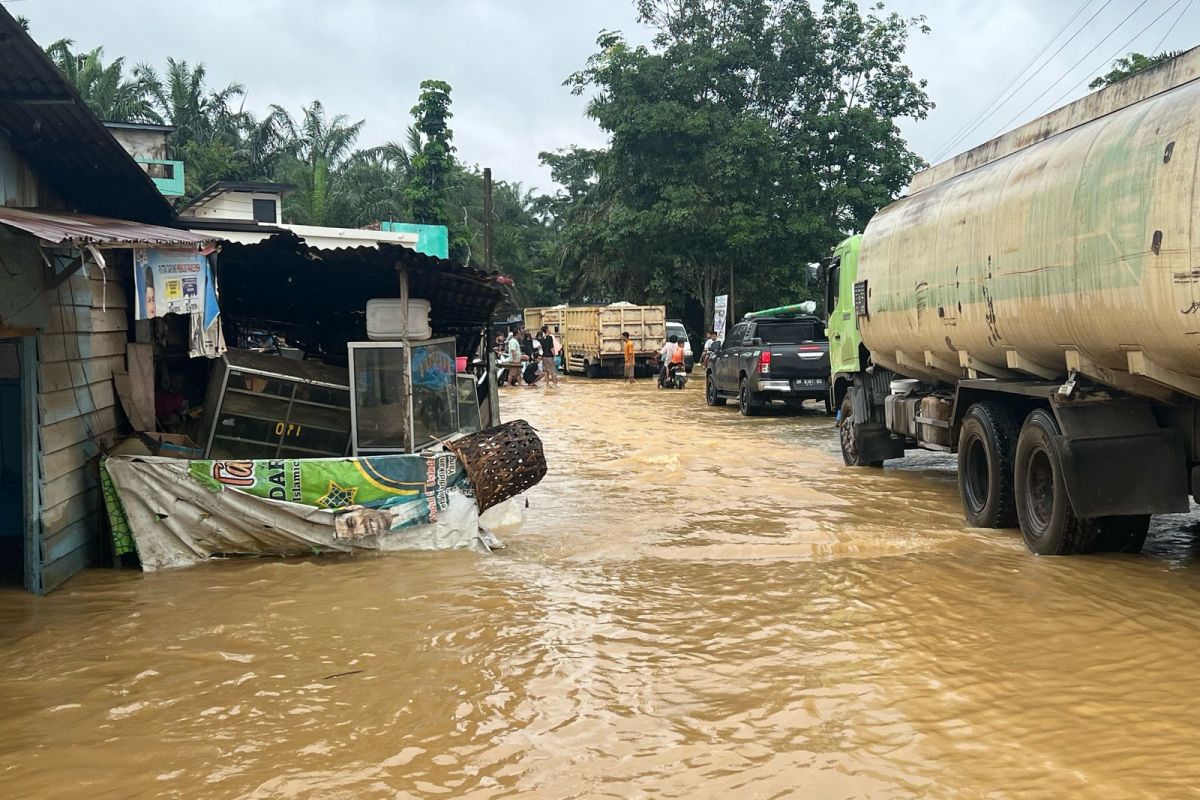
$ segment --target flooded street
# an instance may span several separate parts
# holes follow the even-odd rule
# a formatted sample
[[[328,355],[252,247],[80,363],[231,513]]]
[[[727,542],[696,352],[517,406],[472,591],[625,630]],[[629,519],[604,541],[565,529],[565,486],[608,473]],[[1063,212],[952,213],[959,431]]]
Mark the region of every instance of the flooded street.
[[[1018,533],[964,530],[951,459],[929,454],[881,471],[846,469],[837,455],[831,420],[812,407],[801,417],[740,418],[733,408],[705,408],[699,373],[684,393],[576,380],[557,390],[503,393],[505,418],[526,417],[544,437],[551,474],[529,494],[525,524],[499,534],[509,546],[490,558],[466,552],[228,562],[151,575],[90,569],[45,599],[8,589],[0,600],[0,798],[15,798],[802,797],[822,798],[1179,797],[1193,793],[1200,776],[1194,722],[1200,715],[1200,565],[1196,561],[1196,516],[1157,519],[1145,556],[1037,558],[1026,553]]]

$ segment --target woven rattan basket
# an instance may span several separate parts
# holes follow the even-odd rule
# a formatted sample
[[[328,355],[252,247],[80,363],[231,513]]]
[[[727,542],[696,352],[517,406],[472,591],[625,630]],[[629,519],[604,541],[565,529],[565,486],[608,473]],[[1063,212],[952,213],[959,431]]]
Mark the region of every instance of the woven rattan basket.
[[[547,469],[542,442],[534,429],[524,420],[515,420],[445,444],[462,462],[475,493],[478,508],[481,512],[534,486],[545,476]]]

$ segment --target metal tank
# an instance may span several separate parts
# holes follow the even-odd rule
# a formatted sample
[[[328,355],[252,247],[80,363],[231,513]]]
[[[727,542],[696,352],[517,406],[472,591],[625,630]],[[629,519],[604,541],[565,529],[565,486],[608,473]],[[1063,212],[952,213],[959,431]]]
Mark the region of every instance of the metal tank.
[[[1200,346],[1200,265],[1191,231],[1198,212],[1196,173],[1200,148],[1200,81],[1192,81],[1065,129],[1041,131],[1042,140],[1029,145],[1030,130],[1014,131],[1023,141],[990,143],[993,152],[977,166],[966,162],[958,175],[940,165],[914,181],[914,192],[879,212],[864,230],[857,277],[865,284],[865,306],[858,309],[861,336],[877,362],[904,373],[953,381],[960,368],[1003,377],[1016,371],[1045,378],[1067,375],[1069,369],[1097,373],[1136,391],[1137,381],[1165,383],[1194,397],[1200,390]]]

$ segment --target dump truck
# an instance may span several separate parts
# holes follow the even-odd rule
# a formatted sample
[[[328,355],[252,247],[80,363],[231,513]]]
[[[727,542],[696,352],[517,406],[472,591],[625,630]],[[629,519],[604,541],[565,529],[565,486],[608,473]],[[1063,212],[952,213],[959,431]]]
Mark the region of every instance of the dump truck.
[[[831,384],[843,459],[848,466],[876,467],[915,448],[955,453],[962,506],[968,526],[984,528],[1019,527],[1028,549],[1038,554],[1141,550],[1152,514],[1185,512],[1200,488],[1200,191],[1200,47],[1110,86],[914,176],[908,194],[875,214],[861,235],[842,241],[825,268]]]
[[[654,372],[654,364],[666,340],[666,308],[661,305],[636,305],[628,303],[616,303],[606,306],[561,306],[524,309],[526,329],[535,330],[546,324],[558,338],[563,352],[564,371],[590,377],[623,376],[624,351],[621,333],[628,332],[634,344],[637,372],[644,375]]]

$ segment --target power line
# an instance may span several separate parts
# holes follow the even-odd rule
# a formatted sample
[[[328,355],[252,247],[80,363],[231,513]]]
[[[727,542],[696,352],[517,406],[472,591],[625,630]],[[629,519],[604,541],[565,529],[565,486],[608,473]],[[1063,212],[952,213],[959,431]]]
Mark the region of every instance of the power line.
[[[988,116],[1007,102],[1010,97],[996,105],[1008,91],[1041,57],[1058,38],[1073,22],[1093,0],[1085,0],[1074,13],[1042,47],[1038,52],[1021,70],[1017,72],[1005,87],[983,105],[977,113],[957,131],[950,138],[935,154],[933,161],[937,162],[947,154],[963,138],[971,133]]]
[[[1195,0],[1188,0],[1188,2],[1181,11],[1179,15],[1167,30],[1159,41],[1151,55],[1156,57],[1161,51],[1162,47],[1166,40],[1192,5]]]
[[[1065,72],[1015,115],[1002,125],[996,135],[1008,129],[1010,125],[1050,92],[1056,86],[1060,83],[1097,49],[1101,45],[1125,25],[1149,0],[1142,0],[1139,4],[1119,23],[1105,36],[1101,39]],[[1180,1],[1175,0],[1176,4]]]
[[[1183,0],[1175,0],[1144,28],[1121,47],[1112,55],[1100,63],[1097,68],[1101,68],[1123,53],[1155,24]],[[1091,70],[1085,77],[1071,87],[1053,103],[1047,111],[1056,107],[1062,100],[1068,96],[1091,76]]]

